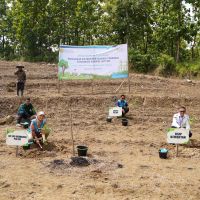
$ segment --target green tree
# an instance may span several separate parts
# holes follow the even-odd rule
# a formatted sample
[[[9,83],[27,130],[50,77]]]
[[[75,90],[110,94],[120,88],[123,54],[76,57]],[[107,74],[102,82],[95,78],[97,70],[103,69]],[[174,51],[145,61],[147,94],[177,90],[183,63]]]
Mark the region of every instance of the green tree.
[[[49,46],[47,46],[48,42],[48,35],[50,31],[48,27],[48,23],[49,23],[47,15],[48,0],[41,0],[29,1],[31,0],[22,1],[18,0],[13,2],[12,7],[13,25],[13,29],[16,33],[16,39],[18,43],[18,48],[21,55],[26,57],[33,58],[37,57],[38,56],[42,56],[45,54],[45,50],[49,48]]]
[[[57,61],[58,53],[58,48],[60,44],[75,45],[83,45],[104,44],[113,45],[123,43],[128,43],[130,64],[135,71],[146,73],[155,69],[155,67],[160,67],[163,73],[172,74],[169,71],[175,72],[175,70],[184,72],[186,67],[192,74],[192,70],[198,71],[197,63],[199,59],[200,35],[200,0],[98,0],[7,0],[0,0],[0,58],[8,59],[21,58],[31,61]],[[177,62],[174,64],[171,59]],[[190,4],[190,8],[185,4]],[[196,66],[191,68],[187,66]],[[189,64],[192,61],[193,65]]]
[[[65,71],[69,66],[67,61],[63,59],[62,59],[58,62],[58,66],[62,68],[62,74],[64,77],[64,73]]]

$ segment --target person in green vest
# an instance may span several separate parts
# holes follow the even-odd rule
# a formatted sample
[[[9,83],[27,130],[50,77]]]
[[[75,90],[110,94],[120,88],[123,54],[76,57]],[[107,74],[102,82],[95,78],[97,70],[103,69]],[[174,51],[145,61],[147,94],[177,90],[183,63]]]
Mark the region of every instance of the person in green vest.
[[[35,118],[36,116],[36,112],[33,106],[29,97],[27,98],[26,99],[25,103],[21,104],[18,110],[17,115],[17,124],[19,124],[23,121],[22,120],[28,121],[30,124],[31,119]]]

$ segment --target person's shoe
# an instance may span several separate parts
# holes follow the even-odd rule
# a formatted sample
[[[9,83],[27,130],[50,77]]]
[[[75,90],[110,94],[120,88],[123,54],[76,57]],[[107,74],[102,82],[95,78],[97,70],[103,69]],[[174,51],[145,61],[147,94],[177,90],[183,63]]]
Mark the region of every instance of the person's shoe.
[[[22,125],[18,123],[17,122],[16,127],[21,127]]]

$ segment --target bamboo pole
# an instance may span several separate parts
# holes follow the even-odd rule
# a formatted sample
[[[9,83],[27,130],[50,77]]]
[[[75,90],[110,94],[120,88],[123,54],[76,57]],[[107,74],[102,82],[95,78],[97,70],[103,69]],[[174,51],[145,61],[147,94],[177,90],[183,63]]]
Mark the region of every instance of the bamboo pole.
[[[119,87],[115,90],[115,93],[119,92],[118,91],[122,86],[125,81],[122,81],[122,82]]]
[[[74,145],[75,147],[74,142],[73,129],[73,122],[72,115],[72,111],[71,106],[69,110],[70,112],[70,130],[72,142],[72,148],[73,156],[75,156],[75,148]]]

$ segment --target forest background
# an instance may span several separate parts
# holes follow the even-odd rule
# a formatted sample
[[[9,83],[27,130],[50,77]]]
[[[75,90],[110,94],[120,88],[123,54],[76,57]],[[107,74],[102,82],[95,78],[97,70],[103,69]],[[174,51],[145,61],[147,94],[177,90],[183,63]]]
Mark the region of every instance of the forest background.
[[[175,75],[189,78],[200,76],[200,0],[99,0],[0,0],[0,60],[15,60],[37,62],[47,62],[58,63],[58,56],[59,44],[74,45],[114,45],[128,43],[129,60],[129,64],[131,71],[142,73],[156,73],[157,75],[170,76]]]

